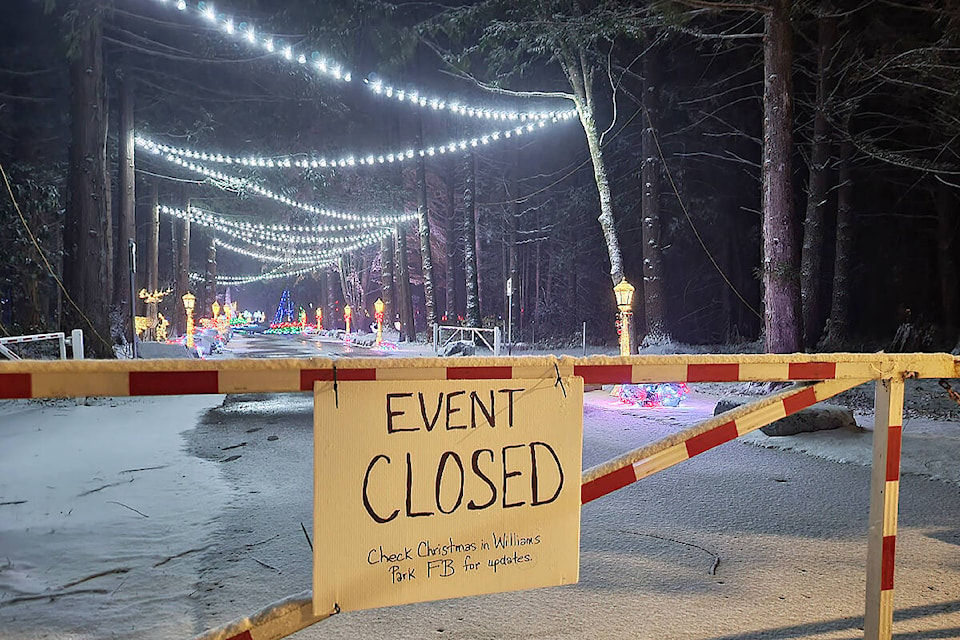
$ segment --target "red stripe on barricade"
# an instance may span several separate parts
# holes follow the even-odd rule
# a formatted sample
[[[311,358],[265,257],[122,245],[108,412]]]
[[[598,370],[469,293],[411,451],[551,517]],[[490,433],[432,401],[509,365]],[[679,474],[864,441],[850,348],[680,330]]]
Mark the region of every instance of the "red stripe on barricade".
[[[793,363],[789,364],[788,379],[793,380],[813,380],[834,379],[836,376],[836,363],[830,362]]]
[[[219,394],[218,371],[195,371],[129,372],[129,392],[130,396],[151,395],[178,395]]]
[[[796,412],[813,405],[817,402],[816,393],[812,386],[798,393],[782,400],[786,415],[790,415]]]
[[[896,535],[883,537],[882,546],[881,573],[881,591],[890,590],[894,588],[894,575],[895,557]]]
[[[901,444],[902,442],[902,426],[890,426],[888,433],[886,472],[886,481],[898,481],[900,474]]]
[[[312,391],[316,381],[330,381],[334,380],[334,369],[303,369],[300,373],[300,391]],[[373,381],[377,380],[376,369],[370,368],[344,368],[340,369],[336,369],[336,379],[339,381]]]
[[[477,380],[500,379],[512,379],[512,366],[487,366],[485,367],[447,367],[446,372],[447,380]]]
[[[632,464],[625,467],[620,468],[607,474],[582,485],[581,490],[581,504],[585,504],[596,499],[636,482],[636,475]]]
[[[227,640],[254,640],[250,630],[246,630],[239,634],[226,639]]]
[[[574,365],[574,375],[582,377],[585,383],[600,384],[607,384],[628,383],[632,382],[632,365]]]
[[[32,374],[28,373],[10,373],[6,374],[0,374],[0,398],[5,399],[19,399],[32,397]]]
[[[693,457],[712,448],[736,438],[738,434],[735,421],[730,421],[712,429],[704,433],[693,437],[685,442],[686,449],[689,457]]]
[[[687,366],[687,382],[727,382],[739,380],[739,363],[724,363],[722,364],[691,364]]]

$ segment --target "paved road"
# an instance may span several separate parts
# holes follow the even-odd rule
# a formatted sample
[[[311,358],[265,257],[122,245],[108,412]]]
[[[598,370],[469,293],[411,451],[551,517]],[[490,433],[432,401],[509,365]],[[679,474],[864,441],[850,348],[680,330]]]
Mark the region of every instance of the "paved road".
[[[804,638],[845,639],[862,637],[869,469],[733,442],[586,506],[582,513],[581,573],[578,585],[341,614],[298,634],[297,638],[607,638],[743,640],[750,638]],[[310,586],[310,551],[300,525],[311,531],[311,404],[306,397],[240,396],[210,414],[189,437],[191,452],[214,461],[226,458],[223,449],[243,441],[242,457],[221,465],[224,480],[235,489],[235,501],[216,519],[221,543],[201,560],[197,619],[200,627],[215,626]],[[897,551],[897,638],[960,638],[960,489],[955,485],[905,475],[901,484],[901,515]],[[711,414],[715,398],[695,395],[678,410],[621,409],[600,391],[586,394],[584,464],[589,466]]]

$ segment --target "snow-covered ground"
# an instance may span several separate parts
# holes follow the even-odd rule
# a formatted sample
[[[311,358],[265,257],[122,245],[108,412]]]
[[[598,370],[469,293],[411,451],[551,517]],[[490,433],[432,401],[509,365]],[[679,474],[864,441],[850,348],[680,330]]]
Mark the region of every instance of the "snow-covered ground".
[[[309,528],[310,473],[289,462],[309,448],[309,397],[276,395],[224,403],[224,396],[0,402],[0,639],[185,637],[266,604],[248,600],[253,593],[269,602],[308,586],[309,556],[298,522]],[[933,381],[909,381],[904,431],[903,471],[960,486],[960,410]],[[623,406],[604,391],[588,393],[584,405],[594,436],[594,455],[615,449],[623,435],[637,440],[704,419],[721,396],[759,391],[746,385],[699,385],[680,409],[648,411]],[[837,400],[855,407],[860,428],[771,439],[759,432],[741,438],[747,443],[796,451],[839,462],[870,465],[872,389],[863,387]],[[222,357],[245,357],[255,353],[254,341],[234,340]],[[326,354],[331,345],[310,341],[294,346],[310,354]],[[307,427],[296,433],[281,430],[290,416]],[[418,345],[396,355],[432,355],[429,346]],[[270,592],[261,584],[248,584],[250,574],[269,576]]]
[[[194,633],[193,600],[197,554],[210,544],[211,515],[221,509],[229,497],[216,465],[185,454],[182,432],[195,426],[201,413],[223,401],[221,396],[196,396],[177,398],[153,398],[44,401],[3,402],[0,420],[0,638],[97,638],[117,636],[188,637]]]

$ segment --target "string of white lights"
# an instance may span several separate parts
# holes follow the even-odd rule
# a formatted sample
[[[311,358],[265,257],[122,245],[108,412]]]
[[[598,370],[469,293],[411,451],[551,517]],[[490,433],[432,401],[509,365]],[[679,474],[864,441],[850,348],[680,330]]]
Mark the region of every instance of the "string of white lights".
[[[259,53],[266,52],[289,64],[311,70],[322,77],[348,82],[352,81],[352,73],[341,64],[321,55],[318,51],[313,51],[308,54],[292,45],[279,41],[272,36],[259,33],[253,24],[243,21],[237,22],[231,17],[217,11],[211,2],[202,1],[191,3],[181,0],[156,0],[162,5],[172,6],[179,11],[191,14],[208,24],[214,26],[225,35],[246,44]]]
[[[294,225],[253,223],[242,220],[233,220],[222,215],[192,206],[190,206],[188,211],[167,207],[168,213],[182,219],[188,217],[192,220],[202,221],[207,220],[225,227],[254,232],[294,233],[307,234],[312,233],[360,231],[379,225],[375,222],[368,224],[363,222],[338,224]]]
[[[294,207],[316,215],[335,219],[359,222],[363,221],[377,226],[384,226],[406,222],[415,218],[416,213],[404,214],[382,215],[361,214],[340,212],[297,201],[289,197],[278,194],[247,179],[228,175],[170,154],[164,154],[151,148],[145,141],[140,141],[138,145],[152,152],[162,159],[225,184],[238,191],[248,191],[288,206]]]
[[[183,13],[193,15],[205,23],[215,27],[226,36],[246,44],[256,51],[274,55],[279,59],[293,66],[312,70],[320,76],[351,83],[352,74],[344,65],[321,55],[317,50],[308,53],[292,44],[288,44],[272,36],[260,33],[254,25],[244,21],[236,22],[234,18],[217,11],[212,3],[204,0],[192,3],[185,0],[156,0],[159,4],[173,7]],[[515,111],[476,106],[461,100],[443,100],[414,88],[405,89],[386,84],[377,74],[369,74],[363,81],[374,95],[392,99],[414,106],[482,120],[513,121],[532,121],[556,118],[565,119],[576,115],[575,109],[534,111]]]
[[[367,231],[376,227],[356,225],[345,225],[356,229],[324,234],[295,234],[284,231],[280,232],[259,228],[263,225],[239,224],[225,219],[220,216],[192,208],[189,212],[164,205],[160,205],[159,212],[182,220],[190,220],[191,224],[195,224],[261,247],[271,247],[267,242],[280,243],[287,245],[312,245],[345,244],[355,240],[358,232]]]
[[[222,285],[237,286],[262,281],[267,281],[302,275],[320,270],[335,265],[335,260],[330,262],[313,265],[297,269],[280,270],[278,268],[262,274],[242,276],[238,275],[217,275],[217,283]],[[205,278],[204,274],[195,273],[191,273],[191,280],[202,282]]]
[[[230,251],[265,262],[286,262],[300,264],[313,263],[337,257],[343,254],[360,249],[378,242],[389,234],[389,230],[368,232],[348,244],[322,250],[305,250],[289,246],[271,245],[263,243],[253,243],[243,240],[265,251],[259,251],[231,244],[219,238],[214,239],[216,244]]]
[[[435,97],[428,97],[416,89],[402,89],[385,84],[380,78],[373,76],[363,79],[365,83],[375,95],[395,99],[399,102],[406,103],[423,108],[427,107],[436,111],[445,111],[457,115],[486,120],[507,121],[533,121],[557,119],[568,119],[577,115],[577,111],[573,109],[522,112],[487,108],[465,104],[461,101],[445,101]]]
[[[263,168],[322,168],[368,166],[402,162],[418,157],[424,157],[456,152],[533,132],[546,126],[548,120],[540,120],[506,130],[493,132],[476,137],[459,140],[418,150],[407,149],[385,154],[349,154],[339,158],[331,159],[323,157],[316,153],[236,156],[203,151],[158,143],[139,134],[136,139],[138,145],[157,153],[221,164]],[[548,122],[558,122],[562,119],[557,117]]]

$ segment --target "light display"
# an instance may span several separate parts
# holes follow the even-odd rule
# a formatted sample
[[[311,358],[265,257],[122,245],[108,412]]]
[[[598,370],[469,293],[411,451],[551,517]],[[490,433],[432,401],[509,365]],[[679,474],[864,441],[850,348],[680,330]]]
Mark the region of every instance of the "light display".
[[[361,221],[380,218],[382,216],[372,216],[363,214],[340,212],[293,200],[293,199],[276,193],[259,185],[248,179],[228,175],[178,157],[171,154],[163,154],[153,151],[162,159],[212,179],[216,185],[217,181],[226,185],[230,188],[242,192],[249,192],[275,201],[319,216],[342,220],[355,221]],[[151,148],[137,141],[138,146],[151,150]]]
[[[365,233],[362,237],[349,244],[326,251],[310,251],[296,250],[289,247],[270,245],[264,245],[266,249],[272,253],[264,252],[237,246],[217,238],[214,242],[218,247],[265,262],[283,263],[292,265],[301,264],[308,264],[312,265],[325,264],[336,260],[343,254],[379,243],[382,238],[387,237],[393,233],[389,230]],[[217,281],[223,281],[219,276]]]
[[[367,215],[361,222],[334,224],[295,225],[253,223],[242,220],[233,220],[224,215],[197,208],[192,206],[185,210],[160,204],[160,213],[207,227],[226,234],[241,237],[249,236],[289,243],[307,243],[324,240],[332,234],[343,234],[347,237],[355,236],[357,231],[384,226],[389,226],[415,219],[417,214],[377,215]]]
[[[194,320],[195,296],[188,292],[182,296],[182,299],[186,314],[186,343],[188,348],[193,349],[195,345],[194,340]]]
[[[656,384],[625,384],[619,385],[618,394],[619,399],[626,404],[637,405],[645,407],[677,407],[688,393],[688,386],[684,383],[660,383]]]
[[[315,152],[294,154],[288,153],[272,155],[249,155],[235,156],[174,146],[155,142],[142,135],[137,136],[138,144],[155,153],[219,164],[264,168],[343,168],[355,166],[369,166],[403,162],[419,157],[432,156],[455,152],[486,145],[502,140],[536,131],[545,127],[548,122],[557,122],[564,118],[555,116],[548,119],[541,119],[509,129],[423,148],[419,150],[405,149],[384,154],[358,153],[347,154],[339,158],[326,158]]]
[[[376,342],[377,346],[382,345],[382,327],[384,316],[384,310],[385,306],[382,299],[378,298],[374,304],[375,314],[375,318],[377,325],[377,333]]]
[[[346,82],[352,82],[353,74],[342,64],[322,55],[317,51],[307,51],[274,36],[264,34],[252,24],[217,11],[212,3],[204,1],[190,3],[185,0],[177,0],[173,5],[182,13],[194,15],[208,25],[212,25],[230,39],[244,44],[259,54],[266,54],[279,60],[292,67],[308,70],[321,77]],[[443,111],[455,115],[483,120],[514,121],[537,120],[572,117],[577,114],[574,109],[522,112],[496,109],[474,105],[462,100],[441,100],[415,88],[400,88],[387,84],[374,72],[365,77],[364,83],[374,95],[394,100],[415,107]],[[169,0],[156,0],[165,6]]]
[[[352,313],[352,309],[350,305],[345,305],[343,310],[344,318],[346,326],[346,333],[350,334],[351,323]]]

